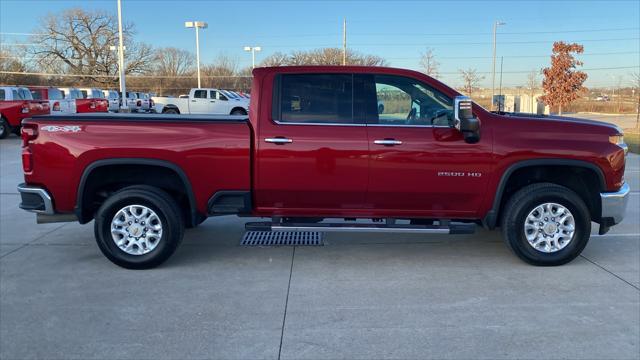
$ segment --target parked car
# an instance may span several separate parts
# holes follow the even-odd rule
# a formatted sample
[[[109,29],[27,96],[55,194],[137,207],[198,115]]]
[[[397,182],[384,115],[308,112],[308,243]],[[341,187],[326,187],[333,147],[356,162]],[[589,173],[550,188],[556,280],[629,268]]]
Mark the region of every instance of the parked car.
[[[156,112],[168,114],[214,114],[237,115],[247,115],[249,110],[249,100],[236,97],[224,90],[209,88],[195,88],[190,91],[188,98],[160,97],[154,97],[155,106]]]
[[[507,246],[524,261],[536,265],[561,265],[579,256],[589,240],[592,221],[598,224],[601,235],[623,219],[630,189],[624,180],[626,146],[621,129],[607,123],[560,117],[527,117],[489,112],[448,86],[424,74],[407,70],[378,67],[332,66],[258,68],[254,70],[250,117],[145,115],[75,116],[63,121],[46,117],[24,120],[23,166],[25,182],[19,186],[23,209],[39,213],[39,221],[93,220],[98,247],[110,261],[127,268],[151,268],[168,259],[181,242],[185,227],[195,227],[208,216],[231,215],[269,217],[271,221],[246,223],[247,229],[265,231],[333,231],[441,233],[472,233],[478,224],[488,229],[500,227]],[[378,115],[378,100],[392,92],[397,102],[393,113]],[[352,222],[355,217],[370,221]]]
[[[39,100],[34,100],[28,88],[22,87],[0,86],[0,139],[4,139],[12,132],[16,134],[20,134],[21,123],[23,119],[36,115],[42,115],[50,113],[49,101]]]
[[[155,112],[154,103],[154,101],[150,98],[149,94],[140,92],[136,92],[136,95],[139,100],[140,104],[139,111],[144,112],[151,112],[151,111]]]
[[[71,114],[76,112],[75,103],[74,99],[65,99],[64,95],[60,89],[54,87],[40,86],[29,86],[28,89],[29,89],[34,100],[44,100],[48,101],[51,114]]]
[[[103,94],[104,96],[108,101],[108,111],[112,112],[116,112],[120,111],[120,96],[118,91],[116,90],[103,90]]]
[[[108,103],[101,91],[97,89],[89,89],[85,88],[83,89],[63,87],[59,89],[65,94],[65,99],[74,99],[76,106],[76,113],[108,112]]]
[[[143,102],[141,98],[140,100],[138,93],[136,92],[126,92],[127,104],[128,109],[129,108],[130,112],[143,112]]]

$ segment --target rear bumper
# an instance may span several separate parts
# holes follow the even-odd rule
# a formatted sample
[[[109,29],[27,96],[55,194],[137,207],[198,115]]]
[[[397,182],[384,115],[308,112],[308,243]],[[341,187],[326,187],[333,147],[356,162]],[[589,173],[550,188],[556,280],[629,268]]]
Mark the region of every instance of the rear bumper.
[[[613,192],[600,193],[601,201],[601,216],[602,220],[608,227],[619,223],[623,220],[625,213],[630,191],[630,186],[625,182],[619,191]]]
[[[45,189],[38,187],[31,186],[24,184],[19,184],[17,188],[21,196],[21,202],[19,207],[24,210],[40,214],[49,215],[55,215],[52,198],[48,192]]]

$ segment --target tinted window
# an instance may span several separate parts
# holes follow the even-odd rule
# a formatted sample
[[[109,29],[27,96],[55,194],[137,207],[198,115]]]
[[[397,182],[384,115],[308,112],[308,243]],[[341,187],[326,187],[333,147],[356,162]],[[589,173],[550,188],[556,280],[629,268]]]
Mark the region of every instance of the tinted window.
[[[42,94],[40,90],[31,90],[32,98],[36,100],[42,100]]]
[[[29,89],[25,88],[20,88],[19,90],[21,97],[21,99],[26,100],[33,100],[33,98]]]
[[[206,99],[207,97],[207,91],[205,90],[195,90],[194,93],[194,98]]]
[[[48,90],[48,98],[51,100],[60,100],[64,98],[63,94],[59,89],[55,88],[51,88],[49,89]]]
[[[373,118],[373,123],[392,125],[422,125],[451,126],[453,119],[453,100],[420,81],[411,78],[387,75],[375,75],[376,102],[378,118],[377,122]]]
[[[0,100],[5,100],[6,98],[5,91],[4,89],[0,89]]]
[[[279,105],[280,113],[276,120],[283,122],[308,123],[326,123],[349,124],[353,123],[353,76],[349,74],[286,74],[281,76],[280,82]]]

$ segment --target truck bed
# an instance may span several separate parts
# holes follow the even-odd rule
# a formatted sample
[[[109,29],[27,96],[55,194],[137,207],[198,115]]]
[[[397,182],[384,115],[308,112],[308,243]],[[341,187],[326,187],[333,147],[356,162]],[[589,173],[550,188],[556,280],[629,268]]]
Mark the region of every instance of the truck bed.
[[[56,212],[73,212],[77,205],[77,200],[86,172],[98,166],[108,166],[129,159],[135,159],[141,170],[146,164],[165,164],[184,176],[194,195],[195,206],[199,213],[206,214],[208,201],[217,191],[248,191],[250,187],[250,163],[251,131],[247,116],[174,116],[155,114],[79,114],[39,116],[24,121],[25,127],[38,127],[38,137],[30,142],[28,150],[33,154],[33,170],[24,174],[27,183],[44,185],[54,198]]]

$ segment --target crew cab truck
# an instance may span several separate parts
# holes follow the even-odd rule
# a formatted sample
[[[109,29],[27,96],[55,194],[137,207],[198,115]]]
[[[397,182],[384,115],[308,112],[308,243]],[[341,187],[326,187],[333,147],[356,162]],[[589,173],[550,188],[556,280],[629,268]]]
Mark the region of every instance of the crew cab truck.
[[[108,112],[108,102],[102,93],[99,89],[85,88],[81,89],[64,87],[59,89],[65,94],[65,98],[74,100],[76,105],[76,113],[104,113]]]
[[[233,97],[224,90],[209,88],[193,88],[190,92],[187,98],[163,97],[153,97],[152,99],[155,103],[155,108],[156,112],[166,114],[211,114],[234,115],[247,115],[249,110],[249,99],[238,97]]]
[[[630,188],[624,181],[626,147],[621,130],[613,125],[585,120],[548,117],[527,117],[489,112],[437,80],[415,71],[380,67],[316,66],[254,69],[249,116],[85,115],[65,118],[37,117],[24,121],[22,154],[25,182],[19,186],[23,209],[36,212],[39,222],[74,220],[84,224],[93,220],[98,248],[114,263],[127,268],[151,268],[165,261],[176,250],[186,228],[195,227],[209,216],[231,215],[265,217],[268,221],[246,223],[247,228],[268,231],[304,230],[433,233],[472,233],[478,224],[489,229],[501,228],[506,244],[523,260],[534,265],[561,265],[579,256],[590,238],[591,221],[598,223],[602,234],[623,219]]]
[[[0,139],[4,139],[12,133],[20,134],[21,121],[25,118],[35,115],[49,114],[50,108],[48,101],[34,100],[28,88],[22,87],[0,86]]]

